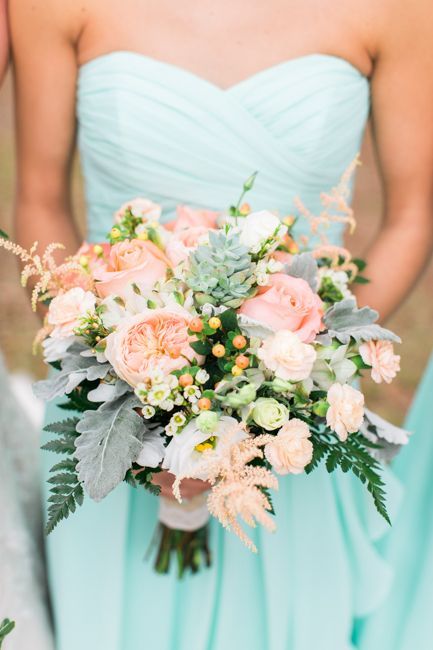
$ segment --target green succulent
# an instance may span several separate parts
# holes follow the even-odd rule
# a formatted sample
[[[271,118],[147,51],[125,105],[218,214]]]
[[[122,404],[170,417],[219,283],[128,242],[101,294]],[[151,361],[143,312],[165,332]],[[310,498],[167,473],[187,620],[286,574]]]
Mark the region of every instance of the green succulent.
[[[247,249],[240,241],[239,236],[236,232],[210,231],[209,236],[209,244],[202,244],[189,256],[190,266],[186,279],[186,283],[196,294],[197,301],[203,303],[208,302],[234,308],[239,307],[244,300],[252,296],[255,292],[255,266]]]

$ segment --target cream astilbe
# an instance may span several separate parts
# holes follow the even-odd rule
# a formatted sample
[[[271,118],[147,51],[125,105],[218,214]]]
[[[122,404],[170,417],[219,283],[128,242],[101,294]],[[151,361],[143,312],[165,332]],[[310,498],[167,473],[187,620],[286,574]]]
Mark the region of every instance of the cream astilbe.
[[[218,519],[224,527],[233,531],[251,551],[257,552],[257,548],[240,525],[238,517],[251,527],[255,527],[257,522],[270,531],[275,530],[275,523],[268,512],[272,510],[272,506],[267,495],[263,492],[263,488],[278,490],[278,479],[267,467],[248,465],[252,460],[264,458],[263,447],[275,437],[267,434],[255,437],[250,437],[232,445],[227,445],[227,453],[220,455],[214,453],[210,450],[203,452],[203,461],[200,465],[200,473],[205,472],[212,487],[208,500],[208,507],[211,514]],[[180,485],[183,478],[195,478],[195,476],[183,476],[176,479],[173,488],[174,495],[180,500]],[[233,436],[235,429],[226,433],[227,437]],[[239,423],[236,428],[245,426]]]
[[[0,236],[0,247],[14,254],[24,265],[21,275],[21,283],[24,288],[26,286],[30,278],[35,277],[37,280],[31,295],[31,302],[32,308],[35,312],[39,300],[57,295],[61,291],[65,289],[63,279],[71,272],[77,274],[83,275],[84,271],[82,267],[76,259],[70,258],[65,262],[58,266],[55,260],[53,254],[56,250],[64,250],[64,246],[59,243],[52,243],[47,247],[42,255],[37,253],[38,246],[38,242],[34,243],[29,250]]]
[[[299,197],[295,199],[295,204],[301,216],[305,218],[309,223],[311,234],[314,236],[319,235],[322,245],[328,245],[328,239],[325,232],[319,230],[322,225],[325,230],[333,223],[341,223],[349,226],[350,232],[353,233],[356,227],[356,223],[353,210],[349,204],[351,179],[357,166],[360,165],[359,154],[358,154],[343,174],[337,186],[333,188],[329,193],[322,193],[320,198],[323,208],[322,212],[318,215],[314,215],[304,204]]]
[[[330,269],[334,270],[350,272],[353,279],[358,274],[358,268],[352,260],[352,255],[346,248],[334,245],[328,244],[319,246],[312,251],[314,258],[318,259],[325,258],[331,261]]]

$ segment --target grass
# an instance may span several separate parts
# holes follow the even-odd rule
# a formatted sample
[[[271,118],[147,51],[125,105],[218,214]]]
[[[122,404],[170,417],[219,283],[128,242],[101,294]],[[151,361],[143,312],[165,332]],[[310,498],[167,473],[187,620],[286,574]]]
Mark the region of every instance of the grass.
[[[390,386],[378,386],[370,381],[364,383],[369,407],[396,423],[401,422],[410,403],[433,346],[432,308],[433,264],[431,264],[414,291],[389,324],[404,339],[399,351],[402,356],[402,371],[396,381]],[[30,355],[31,343],[38,326],[37,319],[31,312],[25,292],[19,288],[17,268],[12,258],[0,251],[0,347],[3,351],[10,369],[25,371],[39,377],[44,374],[44,368],[40,358]],[[381,208],[380,187],[373,159],[370,140],[367,136],[362,153],[363,165],[358,173],[355,197],[355,209],[359,227],[350,244],[355,252],[362,254],[378,227]],[[12,229],[12,215],[14,163],[11,90],[9,81],[0,92],[0,228],[9,233]],[[82,188],[78,171],[74,180],[74,198],[79,207],[78,213],[82,214]]]

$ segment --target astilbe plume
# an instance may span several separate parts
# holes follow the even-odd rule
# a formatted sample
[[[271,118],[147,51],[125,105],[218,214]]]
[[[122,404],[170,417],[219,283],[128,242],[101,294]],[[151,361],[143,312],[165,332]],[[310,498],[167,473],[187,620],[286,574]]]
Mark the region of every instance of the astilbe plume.
[[[73,258],[69,258],[59,266],[55,260],[53,254],[56,250],[63,250],[64,246],[59,243],[53,243],[47,246],[43,254],[37,253],[38,246],[38,242],[34,243],[29,250],[5,238],[0,238],[0,247],[14,254],[24,265],[21,275],[21,283],[24,288],[27,284],[29,279],[33,277],[38,278],[32,291],[31,300],[32,309],[35,311],[37,306],[37,302],[46,298],[51,298],[69,287],[65,286],[65,279],[70,273],[75,277],[72,286],[77,286],[76,280],[78,276],[84,276],[85,272],[79,262]]]
[[[224,527],[233,531],[250,550],[257,553],[257,548],[245,532],[239,522],[238,517],[251,527],[255,527],[257,522],[270,531],[275,531],[275,524],[272,518],[268,513],[273,509],[265,490],[270,489],[278,490],[278,479],[267,467],[250,465],[251,461],[264,458],[263,447],[274,438],[270,435],[266,434],[255,437],[250,437],[237,443],[227,447],[227,453],[221,455],[213,454],[211,450],[203,453],[203,461],[200,465],[200,472],[205,472],[212,487],[207,503],[210,513],[219,520]],[[173,487],[173,494],[181,501],[180,486],[182,478],[196,478],[192,476],[184,476],[177,479]],[[230,437],[231,433],[227,431],[226,438]]]
[[[330,260],[331,263],[330,268],[334,270],[350,272],[353,278],[358,274],[358,268],[352,260],[352,255],[346,248],[334,245],[328,244],[319,246],[311,252],[316,259],[321,259],[325,258]]]
[[[301,216],[308,221],[312,235],[320,237],[322,245],[329,245],[325,230],[333,223],[339,223],[348,225],[352,234],[357,224],[356,223],[353,210],[349,203],[351,191],[351,180],[357,166],[360,165],[359,155],[357,155],[342,176],[338,185],[328,193],[321,193],[321,202],[324,210],[318,215],[314,215],[304,204],[299,197],[295,199],[295,204]]]

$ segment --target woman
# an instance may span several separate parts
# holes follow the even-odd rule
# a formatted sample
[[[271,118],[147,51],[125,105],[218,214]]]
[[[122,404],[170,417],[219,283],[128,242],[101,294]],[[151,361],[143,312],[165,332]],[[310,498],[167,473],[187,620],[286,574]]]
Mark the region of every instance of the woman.
[[[251,199],[256,209],[271,206],[286,214],[296,194],[316,211],[320,192],[334,185],[357,152],[371,105],[385,194],[384,224],[369,253],[371,285],[358,295],[387,316],[403,299],[423,265],[432,241],[433,90],[432,49],[428,33],[433,11],[424,0],[384,2],[298,0],[245,3],[240,0],[212,3],[127,0],[13,0],[12,8],[19,142],[19,183],[16,221],[22,243],[64,241],[69,251],[77,249],[78,237],[71,214],[69,178],[77,125],[88,203],[88,238],[98,241],[110,225],[112,211],[129,198],[144,193],[162,204],[169,220],[177,202],[222,209],[234,200],[244,179],[255,169],[261,170]],[[310,650],[347,650],[352,647],[353,621],[375,610],[388,594],[392,574],[372,544],[385,533],[361,487],[349,477],[317,471],[313,477],[283,480],[277,497],[278,531],[273,537],[256,530],[257,556],[247,553],[238,540],[213,526],[214,567],[200,575],[177,583],[176,576],[158,577],[142,559],[155,522],[156,499],[125,486],[99,505],[88,503],[49,539],[48,550],[59,650],[156,648]],[[389,478],[388,488],[390,504],[395,506],[396,487]],[[336,242],[342,235],[337,227],[331,234]],[[53,406],[48,417],[61,418]]]

